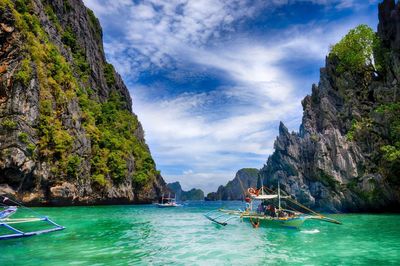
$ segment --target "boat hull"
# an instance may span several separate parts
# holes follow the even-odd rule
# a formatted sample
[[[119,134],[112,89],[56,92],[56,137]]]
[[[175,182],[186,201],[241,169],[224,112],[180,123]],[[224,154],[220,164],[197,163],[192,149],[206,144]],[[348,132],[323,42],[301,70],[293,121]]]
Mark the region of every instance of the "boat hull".
[[[273,227],[277,227],[294,228],[296,229],[301,227],[304,223],[305,219],[304,217],[286,218],[286,219],[263,216],[264,217],[243,217],[243,220],[247,222],[252,223],[254,227],[254,225],[258,224],[258,227],[268,228]]]
[[[159,208],[168,208],[179,207],[182,206],[177,204],[171,205],[173,204],[157,204],[155,205]]]

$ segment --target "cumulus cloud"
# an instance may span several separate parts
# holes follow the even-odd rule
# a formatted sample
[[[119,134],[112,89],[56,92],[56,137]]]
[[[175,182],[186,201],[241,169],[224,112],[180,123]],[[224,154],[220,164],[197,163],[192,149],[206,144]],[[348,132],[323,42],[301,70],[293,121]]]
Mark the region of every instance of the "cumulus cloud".
[[[287,70],[294,65],[309,61],[322,63],[330,44],[334,43],[352,27],[367,19],[354,18],[331,21],[311,21],[304,24],[287,26],[274,36],[252,36],[242,35],[237,26],[255,18],[263,12],[272,13],[274,9],[297,2],[310,2],[335,10],[354,8],[361,1],[343,0],[332,1],[318,0],[281,0],[265,1],[235,0],[230,1],[216,0],[145,0],[141,1],[123,0],[85,0],[85,4],[99,16],[105,31],[105,48],[107,56],[130,85],[135,110],[144,126],[147,140],[157,163],[167,181],[179,180],[185,189],[195,186],[207,191],[214,190],[234,177],[235,172],[242,167],[255,167],[260,168],[272,151],[273,143],[277,133],[278,121],[282,120],[289,123],[291,129],[297,129],[302,115],[300,100],[309,89],[310,83],[303,84],[299,89],[299,76]],[[190,80],[218,72],[229,83],[193,91],[190,85],[180,93],[168,94],[170,84],[141,83],[139,79],[142,73],[156,75],[159,70],[164,70],[164,76],[173,80]]]

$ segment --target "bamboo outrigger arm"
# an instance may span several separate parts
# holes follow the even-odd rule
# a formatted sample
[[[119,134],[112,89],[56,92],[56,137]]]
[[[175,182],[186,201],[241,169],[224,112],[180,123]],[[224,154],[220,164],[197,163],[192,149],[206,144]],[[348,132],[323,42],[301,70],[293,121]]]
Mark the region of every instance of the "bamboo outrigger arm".
[[[48,233],[65,229],[65,227],[60,225],[56,223],[46,216],[41,215],[35,211],[29,208],[24,206],[20,203],[16,201],[12,200],[7,197],[0,195],[1,202],[1,206],[6,206],[5,210],[0,210],[0,228],[6,229],[4,234],[0,234],[0,240],[3,240],[15,238],[19,238]],[[17,226],[20,224],[27,223],[34,223],[41,222],[51,227],[52,228],[42,230],[28,231],[21,229]],[[4,204],[8,201],[19,206],[19,207],[30,211],[38,217],[16,218],[10,218],[13,214],[17,212],[17,206],[11,206]]]
[[[16,219],[16,222],[14,219],[0,220],[0,227],[4,227],[8,229],[13,233],[5,235],[0,235],[0,240],[10,239],[15,238],[29,237],[30,236],[36,235],[58,231],[65,229],[66,228],[62,226],[57,224],[51,220],[47,217],[42,217],[44,218],[37,218],[39,219],[34,218],[28,219]],[[9,224],[17,224],[27,222],[38,222],[36,221],[41,221],[46,222],[54,227],[50,229],[34,231],[26,232],[17,229],[11,225]]]
[[[341,225],[343,224],[339,221],[331,218],[330,218],[323,216],[310,216],[306,218],[316,220],[318,220],[327,222]]]
[[[224,226],[226,226],[228,221],[234,218],[237,218],[237,216],[232,216],[226,213],[220,214],[219,212],[219,215],[213,217],[212,214],[213,212],[217,212],[215,211],[211,211],[203,215],[206,217],[206,218],[214,223]],[[219,209],[218,211],[220,211]]]

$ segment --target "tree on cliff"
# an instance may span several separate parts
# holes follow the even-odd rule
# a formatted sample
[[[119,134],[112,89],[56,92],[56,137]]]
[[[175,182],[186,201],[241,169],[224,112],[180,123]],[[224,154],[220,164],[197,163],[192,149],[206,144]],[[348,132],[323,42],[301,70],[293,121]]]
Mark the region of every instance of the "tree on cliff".
[[[367,68],[371,68],[376,71],[380,71],[382,68],[382,63],[379,57],[374,55],[374,53],[380,45],[380,41],[373,30],[369,26],[362,24],[351,30],[348,33],[341,41],[331,47],[331,50],[329,56],[331,58],[336,57],[339,62],[337,69],[339,73],[343,73],[344,71],[359,72],[363,72]]]

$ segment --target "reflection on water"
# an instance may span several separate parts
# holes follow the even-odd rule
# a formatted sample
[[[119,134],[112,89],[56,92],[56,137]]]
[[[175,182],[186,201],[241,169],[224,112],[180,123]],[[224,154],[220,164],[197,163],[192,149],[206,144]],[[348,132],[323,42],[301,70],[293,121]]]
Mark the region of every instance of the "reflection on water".
[[[68,228],[63,231],[30,238],[0,241],[0,265],[164,265],[168,264],[181,265],[247,265],[312,264],[327,264],[398,264],[400,260],[400,231],[398,227],[400,215],[339,215],[335,217],[343,222],[342,226],[312,221],[299,230],[270,228],[253,229],[248,223],[242,223],[238,220],[225,227],[212,224],[201,215],[206,212],[221,207],[240,208],[242,203],[238,202],[190,202],[183,207],[170,209],[159,209],[152,206],[118,206],[45,208],[37,209]]]

